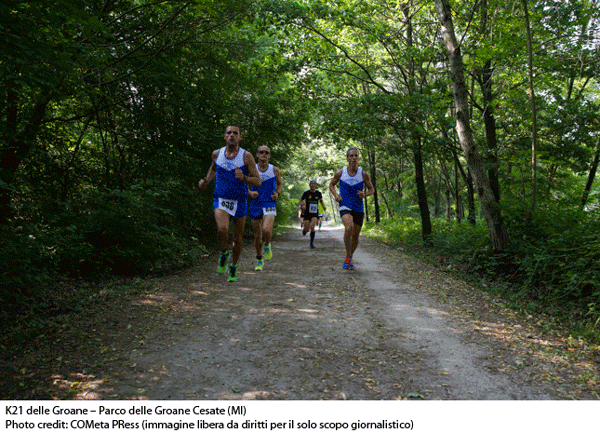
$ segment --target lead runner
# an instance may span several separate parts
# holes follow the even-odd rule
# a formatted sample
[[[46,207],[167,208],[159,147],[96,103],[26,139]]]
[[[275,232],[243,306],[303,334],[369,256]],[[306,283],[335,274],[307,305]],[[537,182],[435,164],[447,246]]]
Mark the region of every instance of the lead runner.
[[[205,178],[201,179],[198,184],[199,188],[205,188],[216,177],[216,185],[213,193],[214,201],[214,214],[217,227],[217,243],[221,253],[216,271],[221,274],[225,273],[230,255],[228,249],[230,220],[233,224],[232,261],[229,265],[228,280],[232,282],[237,281],[237,265],[242,249],[242,238],[247,212],[247,204],[248,186],[260,186],[262,182],[252,155],[244,149],[238,146],[242,136],[239,126],[233,124],[226,127],[224,137],[227,145],[212,152],[212,163]]]

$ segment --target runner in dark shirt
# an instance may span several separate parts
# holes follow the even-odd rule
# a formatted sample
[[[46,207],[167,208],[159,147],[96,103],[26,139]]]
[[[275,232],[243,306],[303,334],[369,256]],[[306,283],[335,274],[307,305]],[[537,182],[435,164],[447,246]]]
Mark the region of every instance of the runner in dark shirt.
[[[319,214],[319,202],[321,205],[325,213],[326,207],[323,201],[322,194],[321,192],[317,190],[317,183],[314,179],[309,182],[310,189],[304,192],[300,201],[303,210],[304,218],[303,236],[310,231],[310,247],[315,248],[314,244],[315,234],[315,229]]]

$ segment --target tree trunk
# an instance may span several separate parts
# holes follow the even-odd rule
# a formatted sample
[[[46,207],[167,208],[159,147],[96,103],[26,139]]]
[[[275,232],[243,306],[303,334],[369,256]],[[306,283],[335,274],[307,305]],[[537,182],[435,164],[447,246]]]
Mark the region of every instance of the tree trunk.
[[[487,61],[484,65],[482,73],[482,89],[484,104],[484,120],[486,135],[487,151],[487,158],[488,174],[490,182],[496,201],[500,201],[500,188],[498,172],[497,139],[495,118],[493,104],[492,79],[492,73],[491,62]]]
[[[454,155],[454,172],[455,180],[454,184],[455,188],[456,212],[456,218],[458,223],[461,224],[464,217],[464,209],[461,195],[460,191],[459,180],[460,182],[459,167],[460,163],[457,157],[455,152]]]
[[[474,194],[474,189],[472,177],[469,172],[466,172],[458,160],[458,157],[455,150],[453,150],[454,155],[457,162],[457,166],[464,181],[467,187],[467,193],[468,221],[470,225],[476,225],[475,203]]]
[[[528,9],[527,0],[522,0],[522,4],[524,9],[524,17],[527,34],[528,60],[529,89],[532,112],[532,155],[531,159],[532,181],[532,185],[531,206],[530,213],[534,212],[536,206],[537,194],[537,112],[534,88],[533,65],[532,39]]]
[[[422,139],[418,132],[413,135],[414,145],[415,182],[417,188],[418,198],[422,227],[422,237],[425,245],[429,245],[431,241],[432,227],[428,204],[426,188],[424,178],[424,172],[422,156],[421,143]],[[413,42],[413,34],[411,13],[410,8],[412,3],[408,2],[402,6],[406,24],[406,35],[408,48],[412,50]],[[409,60],[408,89],[409,95],[413,95],[415,91],[415,77],[414,58],[411,56]]]
[[[9,91],[7,95],[7,125],[8,137],[5,137],[7,144],[2,145],[0,156],[0,204],[0,225],[7,225],[13,216],[13,210],[11,206],[12,196],[12,185],[17,171],[22,161],[29,153],[50,100],[47,94],[42,94],[40,101],[34,108],[28,120],[25,124],[22,132],[18,132],[18,110],[17,95],[15,92]]]
[[[375,189],[373,196],[375,213],[375,223],[377,224],[381,221],[380,216],[380,209],[378,197],[378,192],[376,178],[377,180],[376,172],[376,168],[375,151],[371,149],[368,153],[369,157],[370,173],[371,181]]]
[[[414,152],[415,174],[415,181],[417,189],[418,200],[422,226],[422,238],[425,244],[429,245],[431,242],[432,226],[430,216],[425,183],[424,178],[424,173],[422,156],[420,138],[415,145]]]
[[[387,216],[389,219],[393,219],[394,216],[392,210],[391,211],[388,201],[382,189],[381,193],[383,200],[387,210]]]
[[[484,62],[481,72],[480,82],[483,100],[483,113],[486,136],[487,149],[486,160],[491,185],[497,201],[500,201],[500,189],[498,173],[498,169],[499,165],[497,153],[497,139],[495,118],[493,100],[493,84],[492,80],[493,74],[493,68],[491,60],[489,59]],[[481,13],[480,32],[483,37],[489,37],[490,31],[488,21],[488,7],[487,0],[482,0],[480,4]]]
[[[460,143],[465,155],[469,169],[476,185],[482,211],[487,223],[493,248],[497,252],[507,250],[509,243],[508,235],[505,228],[499,204],[494,194],[483,160],[476,147],[470,123],[468,99],[462,56],[453,25],[450,6],[448,0],[434,0],[442,30],[442,34],[447,48],[453,85],[453,95],[456,108],[456,128]]]
[[[330,203],[331,214],[333,215],[334,223],[338,223],[336,214],[337,215],[339,211],[338,206],[338,204],[333,198],[331,191],[328,190],[328,192]]]
[[[582,194],[581,208],[584,209],[587,203],[587,200],[592,187],[600,160],[600,142],[599,142],[596,150],[594,159],[592,163],[583,195]]]
[[[398,193],[398,197],[401,202],[403,199],[403,186],[401,176],[403,174],[404,170],[403,157],[400,157],[400,165],[398,168],[396,165],[396,161],[394,161],[394,166],[396,166],[397,170],[396,185]]]

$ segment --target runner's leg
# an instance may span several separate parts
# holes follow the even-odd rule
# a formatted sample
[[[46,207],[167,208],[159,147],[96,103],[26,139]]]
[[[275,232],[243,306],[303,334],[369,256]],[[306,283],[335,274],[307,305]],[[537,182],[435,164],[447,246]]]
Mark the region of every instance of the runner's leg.
[[[222,209],[215,209],[214,211],[215,219],[217,227],[217,246],[222,253],[228,249],[229,228],[230,220],[230,215]]]
[[[351,252],[350,256],[353,256],[354,253],[357,248],[359,242],[359,238],[362,227],[362,226],[357,224],[353,224],[353,228],[351,234]]]
[[[233,223],[233,233],[232,256],[232,264],[236,266],[242,251],[243,232],[245,225],[246,218],[245,216],[241,218],[236,218],[232,219]]]
[[[252,220],[252,224],[254,236],[254,243],[257,257],[262,257],[263,245],[263,229],[262,231],[263,223],[263,219]]]
[[[352,257],[354,250],[352,249],[353,241],[354,224],[353,220],[353,216],[349,213],[341,217],[344,228],[344,243],[347,257]]]
[[[310,231],[310,220],[305,218],[304,217],[303,224],[304,224],[303,229],[303,235],[304,235]]]
[[[274,226],[275,215],[265,215],[263,218],[262,230],[262,234],[264,243],[265,246],[270,245],[272,237],[273,226]]]

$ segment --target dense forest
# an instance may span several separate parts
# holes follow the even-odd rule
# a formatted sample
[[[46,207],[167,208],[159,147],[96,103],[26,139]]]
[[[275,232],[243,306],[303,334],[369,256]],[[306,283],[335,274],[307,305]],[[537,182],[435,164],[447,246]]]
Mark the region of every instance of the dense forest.
[[[600,188],[595,178],[600,158],[600,6],[597,0],[218,0],[163,1],[133,0],[5,0],[0,5],[0,258],[0,299],[10,310],[27,309],[52,297],[53,284],[63,279],[115,275],[142,275],[192,265],[213,241],[211,189],[201,190],[195,187],[210,165],[210,152],[223,145],[223,132],[228,123],[240,124],[244,136],[242,147],[254,152],[259,145],[270,145],[274,163],[281,168],[285,186],[280,205],[280,224],[295,212],[299,195],[315,177],[324,192],[333,172],[345,164],[344,150],[352,144],[361,150],[361,162],[376,186],[376,194],[369,200],[367,233],[423,254],[444,258],[477,279],[494,280],[494,286],[520,305],[552,311],[573,322],[586,336],[600,335]]]

